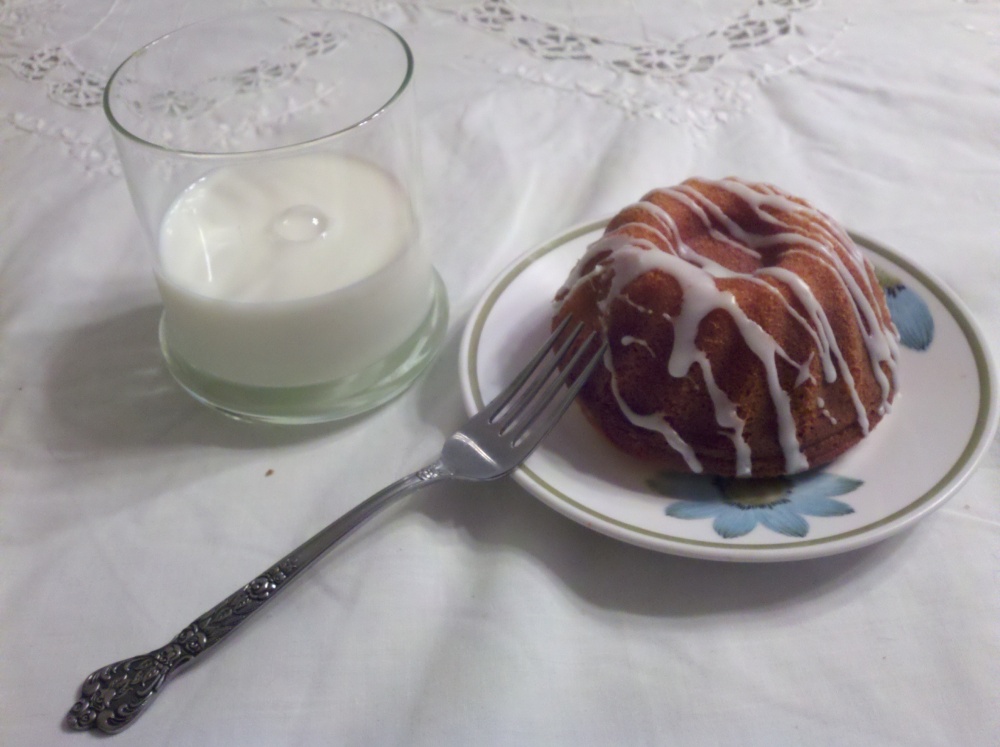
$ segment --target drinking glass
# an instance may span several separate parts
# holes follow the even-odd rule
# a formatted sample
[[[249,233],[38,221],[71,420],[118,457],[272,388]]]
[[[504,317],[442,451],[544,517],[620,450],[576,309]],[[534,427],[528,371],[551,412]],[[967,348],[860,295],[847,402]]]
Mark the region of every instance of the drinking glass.
[[[366,411],[401,393],[415,380],[441,346],[447,324],[447,295],[421,238],[420,171],[412,88],[413,56],[404,38],[380,22],[345,11],[294,9],[242,13],[185,27],[142,47],[119,66],[106,87],[104,103],[133,203],[149,244],[163,308],[158,336],[167,368],[180,385],[199,400],[235,417],[283,423],[303,423],[338,419]]]

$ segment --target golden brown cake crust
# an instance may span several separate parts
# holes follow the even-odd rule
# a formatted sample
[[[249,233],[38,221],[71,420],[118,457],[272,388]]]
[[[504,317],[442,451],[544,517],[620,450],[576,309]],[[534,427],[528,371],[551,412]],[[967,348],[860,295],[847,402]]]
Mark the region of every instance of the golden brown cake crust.
[[[655,190],[611,219],[603,237],[590,247],[556,297],[555,324],[569,313],[607,337],[610,346],[605,367],[599,367],[581,393],[580,402],[589,420],[623,451],[673,470],[759,477],[793,473],[826,464],[862,439],[888,412],[896,391],[897,335],[872,267],[839,225],[807,203],[770,186],[729,179],[712,182],[693,178],[674,188]]]

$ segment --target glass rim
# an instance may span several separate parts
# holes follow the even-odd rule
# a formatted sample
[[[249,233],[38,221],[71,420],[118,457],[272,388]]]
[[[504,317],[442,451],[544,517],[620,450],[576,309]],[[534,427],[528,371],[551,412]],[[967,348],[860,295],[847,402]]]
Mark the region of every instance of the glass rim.
[[[238,13],[230,16],[208,18],[182,26],[165,33],[131,52],[114,70],[109,77],[102,94],[102,107],[106,118],[114,131],[134,143],[165,153],[192,158],[209,159],[232,159],[293,152],[297,150],[311,148],[324,141],[336,139],[369,123],[389,109],[409,87],[414,71],[414,56],[408,43],[402,35],[381,21],[354,12],[336,9],[304,8],[272,8]],[[148,140],[132,132],[114,114],[111,102],[111,91],[120,74],[134,60],[156,46],[179,34],[197,27],[223,23],[236,19],[290,13],[303,13],[333,16],[347,16],[376,26],[389,33],[399,44],[405,55],[406,68],[399,85],[387,99],[369,114],[344,127],[316,137],[285,145],[229,152],[203,151],[173,147]]]

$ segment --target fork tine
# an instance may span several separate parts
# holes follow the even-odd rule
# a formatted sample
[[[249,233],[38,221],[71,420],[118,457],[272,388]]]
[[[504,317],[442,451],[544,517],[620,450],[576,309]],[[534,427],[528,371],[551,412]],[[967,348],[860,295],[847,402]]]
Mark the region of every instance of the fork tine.
[[[594,369],[601,360],[608,346],[604,341],[594,352],[581,370],[572,384],[559,399],[552,397],[550,401],[543,403],[536,416],[527,422],[515,442],[515,446],[527,447],[528,451],[532,450],[537,444],[554,426],[572,403]],[[559,380],[560,385],[565,381],[567,372],[572,370],[573,366],[568,366]]]
[[[582,342],[555,377],[549,380],[543,391],[539,394],[542,382],[535,387],[535,391],[526,396],[516,412],[501,426],[500,434],[511,439],[512,443],[516,445],[523,440],[527,431],[550,405],[556,403],[552,410],[557,413],[555,420],[559,417],[585,382],[603,351],[603,346],[598,346],[588,357],[584,366],[566,395],[557,400],[557,396],[569,378],[579,367],[581,361],[593,342],[597,337],[597,333],[592,331]],[[555,371],[567,351],[563,348],[549,372]]]
[[[553,354],[552,359],[544,373],[538,375],[530,387],[526,387],[524,392],[518,394],[516,400],[496,423],[499,427],[499,434],[505,435],[519,426],[518,424],[532,419],[539,408],[552,398],[566,379],[586,348],[595,337],[592,331],[571,355],[568,362],[564,361],[571,346],[564,344]],[[534,404],[532,411],[521,417],[527,408]],[[543,394],[539,395],[546,383],[549,383]],[[551,380],[552,374],[556,374],[556,378]]]
[[[511,402],[521,389],[535,374],[568,326],[571,318],[567,315],[551,334],[544,344],[514,380],[498,395],[484,406],[482,413],[486,414],[488,421],[492,423]],[[555,355],[559,360],[573,341],[579,334],[583,325],[579,323]],[[555,364],[550,364],[538,379],[543,382],[549,375]],[[536,382],[532,385],[532,390],[536,390],[540,384]]]
[[[497,426],[501,435],[509,430],[511,423],[515,422],[524,409],[533,401],[554,372],[558,371],[560,364],[563,360],[583,329],[583,324],[579,323],[561,344],[557,350],[553,352],[545,366],[536,370],[532,379],[522,387],[511,399],[507,407],[490,419],[490,423]],[[550,392],[546,397],[552,397]]]

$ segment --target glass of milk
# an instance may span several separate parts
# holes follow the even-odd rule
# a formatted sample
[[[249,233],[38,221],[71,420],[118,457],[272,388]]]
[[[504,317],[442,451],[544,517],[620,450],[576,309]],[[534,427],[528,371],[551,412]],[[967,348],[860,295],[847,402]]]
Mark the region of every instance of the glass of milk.
[[[163,304],[159,339],[167,367],[180,385],[198,399],[235,417],[283,423],[304,423],[338,419],[366,411],[398,395],[414,381],[440,347],[447,323],[446,294],[421,239],[419,167],[411,86],[414,58],[405,40],[382,23],[352,13],[297,9],[245,13],[195,24],[166,35],[135,52],[112,74],[103,100],[135,208],[153,251],[155,274]]]

